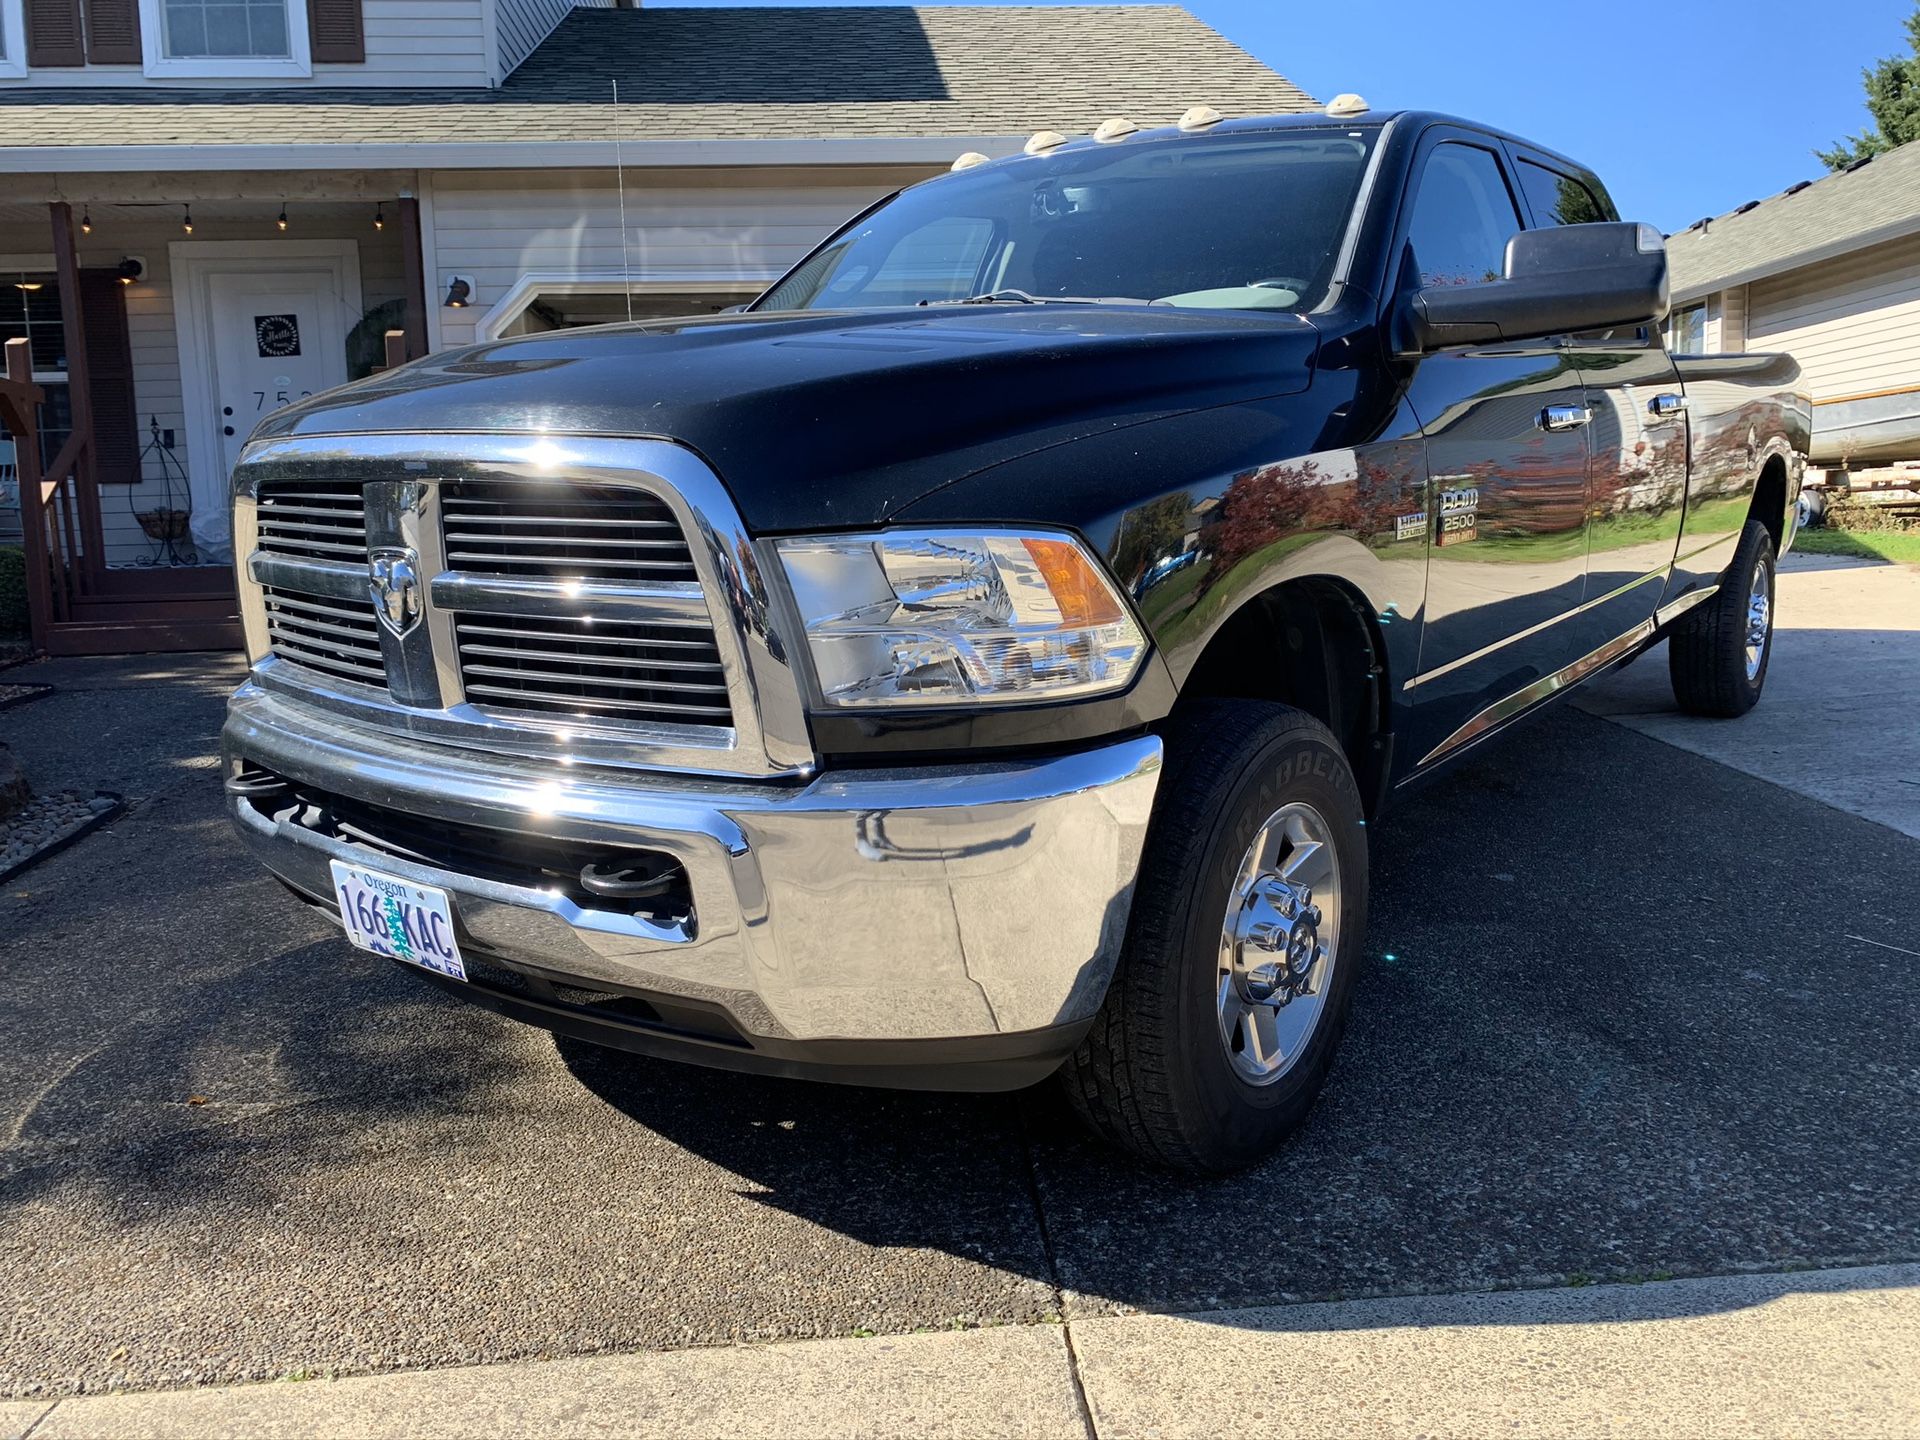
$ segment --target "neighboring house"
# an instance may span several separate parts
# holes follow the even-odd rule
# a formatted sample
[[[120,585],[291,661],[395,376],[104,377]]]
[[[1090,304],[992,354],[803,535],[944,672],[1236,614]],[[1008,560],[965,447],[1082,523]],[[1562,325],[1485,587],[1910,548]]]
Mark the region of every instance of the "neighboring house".
[[[0,337],[29,337],[35,379],[47,389],[41,451],[52,462],[77,430],[55,501],[79,537],[54,562],[69,582],[61,649],[204,644],[231,612],[224,491],[229,466],[261,413],[383,364],[385,331],[404,331],[407,355],[568,324],[715,311],[753,296],[838,222],[895,188],[939,172],[964,150],[1009,153],[1040,128],[1083,134],[1111,115],[1165,124],[1196,103],[1233,115],[1309,109],[1311,97],[1173,6],[682,9],[574,8],[555,0],[0,0]]]
[[[1815,403],[1812,455],[1815,462],[1839,471],[1920,458],[1920,143],[1876,155],[1871,161],[1694,225],[1668,240],[1674,304],[1669,335],[1676,349],[1713,352],[1784,351],[1796,357]]]

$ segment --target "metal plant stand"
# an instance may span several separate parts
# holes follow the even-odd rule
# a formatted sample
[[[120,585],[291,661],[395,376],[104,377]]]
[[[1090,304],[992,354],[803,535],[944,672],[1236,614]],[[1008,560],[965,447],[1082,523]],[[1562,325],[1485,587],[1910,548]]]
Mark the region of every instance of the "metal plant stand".
[[[128,491],[128,506],[152,545],[148,555],[133,562],[136,567],[163,568],[196,566],[202,563],[190,538],[191,494],[187,475],[171,449],[163,444],[157,415],[150,418],[150,439],[139,456],[139,474],[147,476],[149,457],[157,461],[157,473],[162,485],[158,504],[151,509],[136,509],[132,488]]]

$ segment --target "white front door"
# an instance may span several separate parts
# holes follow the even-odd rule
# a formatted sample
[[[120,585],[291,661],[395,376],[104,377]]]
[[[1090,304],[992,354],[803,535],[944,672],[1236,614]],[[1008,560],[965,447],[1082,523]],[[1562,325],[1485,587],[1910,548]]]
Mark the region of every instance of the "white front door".
[[[183,302],[181,341],[183,390],[188,416],[193,539],[203,559],[216,562],[232,557],[228,481],[246,440],[261,420],[272,412],[348,380],[346,338],[361,313],[356,246],[350,241],[276,244],[269,255],[247,241],[172,245],[177,294]]]
[[[339,278],[329,269],[306,272],[216,273],[207,278],[214,354],[213,388],[221,435],[223,468],[230,473],[250,432],[265,415],[348,379]]]

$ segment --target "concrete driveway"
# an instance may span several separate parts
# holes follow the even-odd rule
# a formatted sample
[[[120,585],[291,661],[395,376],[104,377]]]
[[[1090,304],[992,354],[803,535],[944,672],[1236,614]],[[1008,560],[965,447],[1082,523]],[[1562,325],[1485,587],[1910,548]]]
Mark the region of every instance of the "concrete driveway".
[[[1567,706],[1425,792],[1376,827],[1376,913],[1350,1037],[1323,1103],[1299,1138],[1253,1174],[1205,1182],[1139,1170],[1082,1139],[1049,1089],[998,1098],[920,1096],[763,1081],[643,1062],[562,1042],[460,1005],[341,942],[255,870],[226,835],[211,752],[230,665],[117,660],[34,666],[61,694],[0,718],[0,731],[40,784],[124,790],[130,813],[0,893],[0,994],[9,1062],[0,1072],[0,1285],[12,1314],[0,1347],[0,1394],[31,1396],[804,1337],[1096,1318],[1137,1308],[1188,1313],[1299,1301],[1920,1260],[1915,1076],[1920,1074],[1920,839]],[[1791,629],[1779,638],[1781,676],[1808,642]]]
[[[1736,725],[1682,715],[1675,709],[1663,648],[1578,692],[1577,705],[1656,738],[1797,790],[1920,839],[1920,567],[1826,556],[1788,555],[1775,585],[1778,638],[1763,703]]]

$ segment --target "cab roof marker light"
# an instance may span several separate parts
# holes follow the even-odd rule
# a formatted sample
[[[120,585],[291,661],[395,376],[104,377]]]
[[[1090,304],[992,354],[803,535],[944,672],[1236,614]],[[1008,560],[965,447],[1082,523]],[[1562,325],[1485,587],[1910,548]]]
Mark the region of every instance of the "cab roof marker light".
[[[1221,122],[1224,117],[1220,112],[1206,105],[1196,105],[1185,111],[1176,123],[1179,130],[1190,132],[1206,129]]]
[[[1348,92],[1337,95],[1325,108],[1325,112],[1329,117],[1344,118],[1368,113],[1370,107],[1367,101],[1358,94]]]
[[[974,151],[968,151],[956,158],[950,167],[950,172],[957,172],[972,168],[988,162],[990,157],[980,152]]]
[[[1130,120],[1121,116],[1113,116],[1102,122],[1093,132],[1093,137],[1097,142],[1108,143],[1119,141],[1139,131],[1140,127]]]
[[[1031,155],[1043,154],[1067,144],[1067,137],[1059,132],[1048,130],[1037,132],[1029,138],[1024,147],[1024,153]]]

